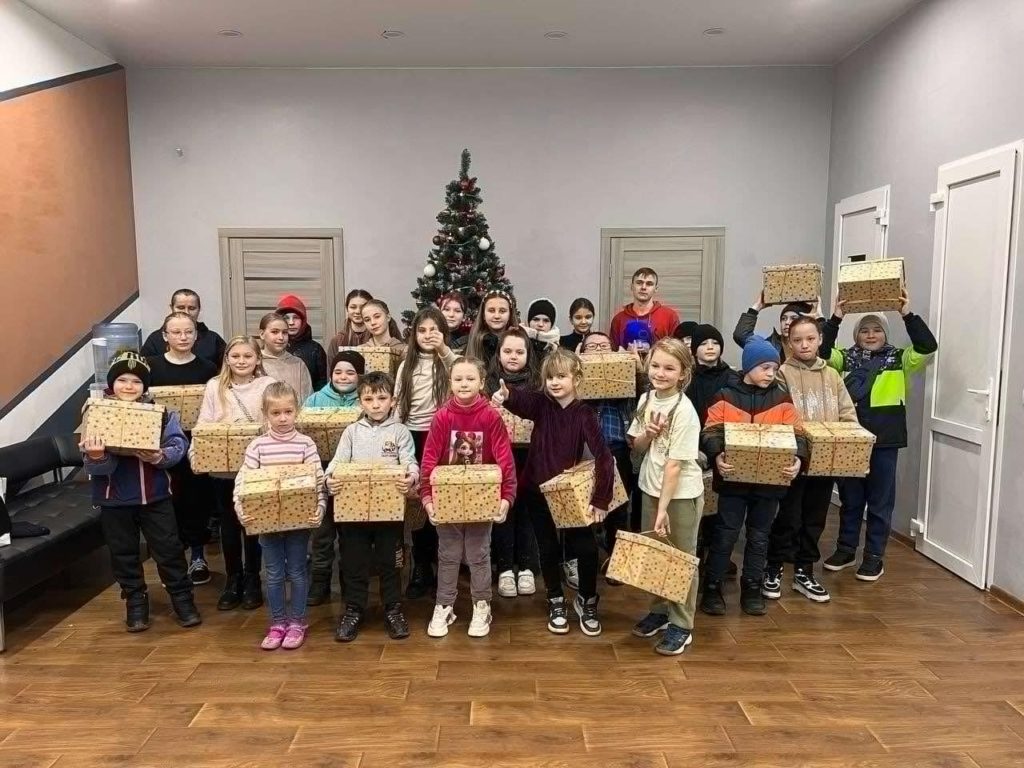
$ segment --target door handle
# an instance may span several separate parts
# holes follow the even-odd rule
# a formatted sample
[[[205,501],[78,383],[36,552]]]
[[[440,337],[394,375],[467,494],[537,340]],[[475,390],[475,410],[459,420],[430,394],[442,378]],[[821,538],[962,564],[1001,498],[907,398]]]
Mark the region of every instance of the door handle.
[[[966,391],[972,394],[988,396],[990,395],[990,390],[986,389],[985,390],[975,389],[968,388]]]
[[[986,397],[985,422],[991,422],[992,418],[992,398],[994,382],[991,376],[988,380],[988,387],[985,389],[977,389],[967,388],[966,391],[971,394],[982,396]]]

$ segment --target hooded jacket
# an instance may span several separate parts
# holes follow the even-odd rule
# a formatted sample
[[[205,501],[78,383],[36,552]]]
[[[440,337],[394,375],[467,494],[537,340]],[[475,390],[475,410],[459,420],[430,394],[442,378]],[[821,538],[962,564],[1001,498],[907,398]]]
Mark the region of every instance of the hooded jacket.
[[[196,322],[197,334],[193,349],[195,355],[212,363],[219,372],[222,365],[226,347],[224,339],[201,322]],[[158,328],[148,336],[140,351],[141,355],[145,357],[156,357],[164,354],[167,350],[167,344],[164,340],[162,330]]]
[[[670,337],[680,321],[677,312],[671,308],[658,302],[654,301],[650,312],[642,316],[637,314],[632,303],[626,304],[614,317],[611,323],[609,335],[615,345],[619,348],[625,348],[629,342],[627,330],[631,323],[638,323],[646,326],[647,340],[650,345],[663,338]]]
[[[313,408],[347,408],[358,407],[359,403],[357,388],[347,393],[340,393],[333,384],[329,382],[320,389],[309,396],[304,403],[302,407]]]
[[[415,456],[415,449],[412,435],[408,428],[391,415],[379,424],[374,424],[365,415],[344,430],[337,449],[326,470],[326,474],[330,476],[338,464],[356,462],[377,462],[405,467],[407,473],[418,479],[419,471]]]
[[[720,358],[713,367],[695,363],[692,380],[685,393],[693,404],[702,428],[705,424],[707,417],[707,413],[715,395],[723,388],[739,381],[740,375]]]
[[[314,391],[312,385],[309,370],[301,360],[287,351],[276,357],[270,355],[264,350],[262,361],[263,367],[266,374],[276,380],[289,384],[296,391],[299,402],[304,402]]]
[[[821,358],[817,358],[811,363],[805,363],[791,356],[780,368],[779,379],[789,392],[795,406],[804,421],[823,422],[857,422],[856,408],[840,375]]]
[[[277,309],[281,312],[291,311],[299,315],[302,319],[302,329],[293,337],[289,337],[287,351],[300,359],[306,366],[309,372],[313,391],[318,390],[328,382],[327,361],[326,353],[322,346],[313,339],[311,328],[308,322],[308,313],[306,305],[297,295],[285,295],[279,300]]]

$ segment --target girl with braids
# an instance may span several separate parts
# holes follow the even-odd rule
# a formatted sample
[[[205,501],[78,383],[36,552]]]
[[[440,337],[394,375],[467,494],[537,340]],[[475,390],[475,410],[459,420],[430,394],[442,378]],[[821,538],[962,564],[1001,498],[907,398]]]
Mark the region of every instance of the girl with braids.
[[[396,418],[407,426],[413,436],[417,462],[421,462],[428,432],[435,413],[449,397],[449,370],[457,357],[449,346],[448,327],[443,314],[437,307],[428,306],[418,312],[412,322],[404,359],[398,369],[396,376]],[[425,596],[435,581],[432,564],[437,554],[437,531],[429,522],[413,533],[413,564],[411,577],[406,593],[407,599],[417,599]]]
[[[670,540],[680,550],[694,556],[703,506],[703,487],[702,472],[697,462],[700,434],[700,423],[693,405],[684,393],[691,380],[694,363],[690,351],[680,340],[665,337],[654,345],[648,358],[647,371],[652,390],[642,396],[628,432],[634,450],[644,454],[638,483],[642,492],[642,527]],[[661,598],[653,599],[649,613],[634,626],[633,635],[640,637],[651,637],[663,630],[668,630],[655,649],[658,654],[673,655],[681,654],[691,642],[697,594],[696,572],[686,602],[671,603]]]
[[[479,311],[466,340],[465,356],[484,361],[485,368],[489,366],[498,349],[498,340],[501,334],[517,325],[517,313],[514,297],[502,290],[494,289],[486,293],[481,303]]]

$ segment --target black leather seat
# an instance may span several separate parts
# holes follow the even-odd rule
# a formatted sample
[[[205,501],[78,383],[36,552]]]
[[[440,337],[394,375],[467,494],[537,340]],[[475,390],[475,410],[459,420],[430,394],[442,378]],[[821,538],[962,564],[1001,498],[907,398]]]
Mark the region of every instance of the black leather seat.
[[[14,539],[10,546],[0,547],[0,650],[4,649],[3,628],[3,602],[58,574],[70,564],[103,544],[98,510],[91,505],[90,483],[74,481],[54,482],[20,493],[16,492],[31,479],[57,472],[62,469],[82,466],[82,458],[73,435],[33,438],[21,443],[0,448],[0,476],[8,479],[7,505],[12,521],[26,521],[45,526],[51,533],[45,536]]]

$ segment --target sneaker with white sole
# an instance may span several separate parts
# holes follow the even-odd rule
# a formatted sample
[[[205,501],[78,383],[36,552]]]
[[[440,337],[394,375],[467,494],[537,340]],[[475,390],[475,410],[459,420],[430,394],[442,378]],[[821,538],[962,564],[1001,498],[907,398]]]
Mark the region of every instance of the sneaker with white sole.
[[[834,553],[827,558],[823,563],[823,567],[830,571],[837,572],[856,564],[856,553],[837,549]]]
[[[879,557],[873,555],[865,554],[862,562],[855,574],[856,579],[863,581],[872,582],[877,581],[884,573],[884,567],[883,560]]]
[[[661,655],[681,655],[692,642],[692,632],[676,625],[670,624],[667,629],[663,638],[655,647],[655,652]]]
[[[190,561],[188,569],[188,575],[193,585],[196,586],[207,584],[211,581],[211,575],[207,561],[203,557],[198,557]]]
[[[569,631],[567,608],[564,597],[552,598],[548,600],[549,615],[547,627],[549,631],[555,634],[567,634]]]
[[[794,574],[794,579],[792,585],[793,590],[803,595],[808,599],[815,602],[824,603],[830,601],[830,595],[826,588],[818,582],[813,573],[813,569],[797,568]]]
[[[508,598],[515,597],[519,594],[514,571],[508,570],[500,573],[498,577],[498,582],[497,591],[499,596]]]
[[[480,600],[474,603],[473,613],[468,630],[469,637],[483,637],[488,636],[492,619],[491,605],[486,601]]]
[[[779,599],[781,596],[781,584],[783,573],[783,566],[768,566],[765,568],[761,589],[763,597],[770,599]]]
[[[536,590],[535,578],[533,572],[528,569],[519,571],[517,578],[516,586],[518,594],[523,596],[535,594]]]
[[[585,635],[593,637],[600,635],[602,631],[602,627],[598,615],[597,607],[599,599],[596,595],[585,600],[578,594],[574,601],[574,608],[579,618],[580,629]]]
[[[438,638],[448,635],[448,628],[456,619],[452,606],[435,605],[432,617],[428,625],[427,630],[428,636]]]
[[[563,582],[574,590],[579,590],[579,583],[578,560],[574,559],[562,563],[563,577]]]
[[[649,613],[635,624],[632,630],[632,634],[637,637],[645,638],[652,637],[660,632],[669,628],[670,625],[667,614],[655,613]]]

